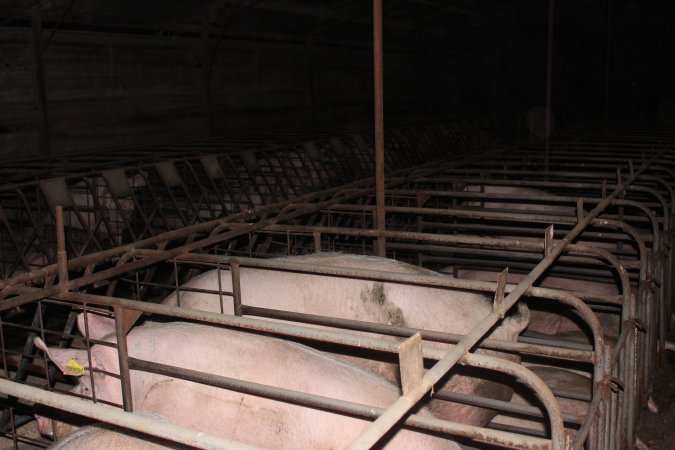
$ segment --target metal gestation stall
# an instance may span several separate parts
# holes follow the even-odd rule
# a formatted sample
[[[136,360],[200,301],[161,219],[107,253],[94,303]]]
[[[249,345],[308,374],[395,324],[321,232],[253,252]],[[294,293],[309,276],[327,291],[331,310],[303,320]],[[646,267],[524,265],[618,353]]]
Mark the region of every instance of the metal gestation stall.
[[[114,247],[123,242],[136,242],[185,225],[212,224],[207,222],[219,217],[228,221],[253,222],[279,211],[288,199],[318,188],[334,185],[372,173],[372,138],[365,133],[340,136],[325,135],[309,141],[306,136],[285,135],[242,137],[103,152],[57,156],[39,161],[29,160],[12,162],[1,169],[7,183],[0,188],[1,277],[25,275],[6,282],[10,285],[33,279],[25,274],[57,260],[57,231],[53,206],[61,205],[65,224],[62,243],[71,258]],[[386,160],[388,169],[413,166],[421,161],[446,157],[448,147],[459,155],[491,144],[493,135],[518,127],[519,119],[509,116],[493,116],[472,120],[457,120],[439,124],[393,128],[387,137],[389,145],[398,149]],[[3,313],[4,329],[3,354],[7,377],[22,381],[43,371],[32,362],[36,351],[31,341],[39,328],[59,329],[62,336],[61,347],[69,344],[75,317],[69,309],[35,304]],[[164,235],[158,248],[167,248],[200,239],[206,228],[198,227],[191,231]],[[31,420],[33,415],[14,416],[8,408],[2,415],[3,430],[13,435],[16,428]],[[117,288],[118,281],[98,283],[92,292],[132,298],[132,292]],[[249,244],[249,252],[272,255],[280,249],[269,239],[256,243],[255,236]],[[121,262],[107,254],[99,259],[99,268]],[[212,250],[227,254],[233,243],[226,242]],[[152,269],[145,275],[149,284],[155,275]],[[69,277],[76,277],[87,272],[71,272]],[[282,143],[301,138],[300,144]],[[2,298],[10,294],[8,289],[0,291]],[[29,281],[28,285],[43,286],[44,279],[35,284]],[[144,299],[150,293],[141,288]],[[273,206],[259,209],[261,204]]]
[[[133,242],[171,230],[294,198],[304,193],[342,184],[369,176],[373,168],[372,137],[366,134],[322,135],[317,137],[289,135],[249,136],[83,154],[57,156],[42,160],[15,161],[4,164],[0,171],[4,184],[0,186],[0,279],[55,262],[55,235],[53,209],[56,205],[63,206],[66,228],[66,245],[71,257],[111,248],[127,242]],[[487,118],[391,129],[388,138],[392,150],[387,161],[388,169],[414,166],[424,161],[440,159],[448,146],[459,152],[474,151],[491,143],[489,137],[495,129],[514,127],[514,119],[495,116]],[[421,147],[424,151],[408,151]]]
[[[511,448],[627,448],[633,445],[639,408],[647,403],[654,369],[663,351],[671,306],[673,165],[668,129],[658,133],[608,134],[602,139],[574,134],[554,142],[544,162],[540,146],[525,144],[463,160],[390,171],[386,180],[386,231],[376,230],[372,180],[359,181],[210,221],[204,221],[104,251],[65,259],[67,239],[60,233],[61,262],[3,281],[2,312],[34,304],[38,312],[32,325],[13,324],[6,314],[2,321],[3,333],[19,329],[30,335],[17,359],[24,376],[20,377],[9,367],[10,349],[2,349],[6,377],[20,380],[2,382],[3,393],[78,414],[49,371],[44,360],[35,356],[31,337],[42,335],[49,343],[89,349],[95,341],[72,334],[76,312],[93,306],[112,308],[116,322],[125,410],[131,409],[129,370],[155,371],[227,388],[377,420],[351,447],[368,447],[403,417],[406,426],[447,434],[461,443],[502,445]],[[420,357],[415,348],[437,364],[407,384],[404,394],[387,410],[232,380],[127,358],[126,332],[143,313],[253,330],[306,342],[325,342],[400,354],[404,368]],[[494,310],[467,336],[249,307],[237,287],[239,273],[249,267],[490,293],[494,298]],[[483,428],[407,414],[456,363],[514,377],[513,384],[534,391],[544,408],[443,391],[434,392],[435,398],[481,407],[547,424],[545,430],[493,423]],[[325,266],[317,267],[281,259],[265,260],[252,257],[331,251],[374,254],[378,237],[385,239],[388,256],[433,268],[510,270],[524,275],[519,284],[506,284],[506,271],[494,282]],[[483,338],[521,297],[532,307],[556,302],[575,311],[588,334],[581,341],[566,336],[525,333],[515,342]],[[233,292],[217,292],[234,303],[236,316],[194,311],[136,300],[159,300],[204,269],[231,270]],[[547,387],[535,373],[534,365],[573,369],[590,377],[586,391]],[[571,291],[531,287],[544,272],[564,279],[604,281],[620,286],[616,294],[592,293],[581,284]],[[113,409],[91,405],[91,417],[145,432],[148,424]],[[188,430],[164,427],[154,435],[206,449],[210,444],[198,444]],[[420,331],[423,340],[457,344],[448,352],[412,342],[402,346],[389,336],[409,337]],[[520,355],[523,365],[474,353],[475,347]],[[45,323],[45,308],[68,310],[65,328]],[[607,336],[595,313],[620,317],[614,336]],[[587,403],[585,414],[573,414],[560,408],[566,398]],[[491,187],[527,188],[531,191],[500,193]],[[5,414],[12,417],[27,406],[18,401]],[[278,318],[299,324],[282,324],[263,319]],[[359,330],[378,334],[365,341]],[[53,392],[45,392],[33,386],[50,387]],[[303,326],[316,323],[330,329]]]

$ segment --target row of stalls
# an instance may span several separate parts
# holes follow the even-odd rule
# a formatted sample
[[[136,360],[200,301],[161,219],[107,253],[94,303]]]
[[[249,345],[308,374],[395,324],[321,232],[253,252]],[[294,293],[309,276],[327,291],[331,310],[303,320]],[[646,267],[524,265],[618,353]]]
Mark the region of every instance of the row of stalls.
[[[0,170],[3,183],[0,187],[0,277],[6,278],[13,274],[54,262],[56,248],[53,207],[63,205],[67,230],[66,241],[70,257],[78,256],[145,239],[172,230],[225,217],[296,198],[303,194],[366,178],[372,174],[374,164],[372,136],[365,133],[335,135],[316,133],[311,135],[279,134],[261,136],[247,135],[204,141],[58,156],[42,160],[29,159],[6,162]],[[490,146],[496,133],[525,126],[511,117],[497,116],[473,121],[451,121],[434,125],[394,128],[388,135],[388,156],[386,164],[389,169],[416,166],[426,161],[442,159],[451,148],[454,155]]]
[[[121,411],[132,411],[130,371],[155,371],[247,393],[377,421],[357,438],[357,448],[369,448],[393,427],[404,426],[447,437],[468,448],[633,448],[640,410],[649,403],[655,370],[663,359],[671,318],[672,270],[672,210],[675,200],[675,160],[671,148],[675,133],[670,129],[572,131],[554,140],[548,150],[532,140],[492,146],[489,130],[514,126],[508,118],[492,118],[485,122],[461,122],[399,129],[387,136],[386,227],[377,229],[371,140],[365,135],[326,137],[291,145],[276,142],[261,148],[245,139],[166,147],[167,151],[130,152],[129,157],[82,165],[66,160],[22,178],[18,176],[0,191],[3,275],[2,300],[3,393],[20,400],[6,403],[2,419],[9,438],[39,444],[45,442],[22,433],[22,426],[32,420],[33,404],[44,405],[60,418],[63,410],[147,433],[147,418],[130,418]],[[370,359],[400,357],[404,392],[389,409],[265,385],[253,387],[241,380],[220,380],[180,367],[164,367],[130,356],[125,333],[148,315],[200,322],[292,339],[311,345],[339,347],[343,353],[365,352]],[[487,296],[494,306],[485,316],[475,317],[470,330],[430,329],[403,321],[368,322],[301,311],[267,308],[246,297],[245,274],[255,270],[381,284],[388,289],[436,289],[450,297],[458,290]],[[77,313],[104,309],[115,318],[123,402],[113,411],[98,404],[73,403],[72,385],[34,347],[35,336],[54,346],[90,349],[96,340],[75,331]],[[378,239],[385,242],[386,257],[427,269],[415,271],[309,263],[296,255],[348,253],[375,256]],[[409,412],[431,392],[436,400],[483,411],[484,423],[438,420]],[[450,372],[506,385],[517,394],[503,398],[472,392],[434,389]],[[232,306],[234,315],[198,311],[160,303],[172,291],[180,295],[209,294]],[[526,304],[530,322],[516,340],[487,336]],[[216,441],[197,443],[194,431],[159,426],[149,434],[206,449]],[[229,282],[206,289],[184,284],[200,273],[214,269]],[[423,354],[429,371],[406,370],[420,365]]]

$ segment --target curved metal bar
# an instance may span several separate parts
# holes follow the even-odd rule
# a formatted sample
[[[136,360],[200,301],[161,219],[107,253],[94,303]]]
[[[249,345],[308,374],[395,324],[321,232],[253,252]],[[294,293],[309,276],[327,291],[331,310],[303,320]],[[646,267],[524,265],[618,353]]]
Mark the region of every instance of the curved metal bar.
[[[510,374],[520,381],[525,381],[528,386],[533,390],[546,409],[548,414],[551,428],[551,434],[552,448],[556,448],[557,444],[567,441],[561,413],[555,397],[546,384],[528,369],[514,362],[497,359],[475,354],[467,353],[462,357],[462,362],[476,367],[480,367]]]

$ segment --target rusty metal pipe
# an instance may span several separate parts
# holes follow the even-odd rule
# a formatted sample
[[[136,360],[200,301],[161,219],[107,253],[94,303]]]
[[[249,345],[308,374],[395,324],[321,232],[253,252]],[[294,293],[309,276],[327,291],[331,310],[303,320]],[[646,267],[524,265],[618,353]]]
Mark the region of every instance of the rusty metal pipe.
[[[464,335],[461,335],[397,326],[314,315],[294,312],[247,306],[243,306],[243,313],[249,316],[256,316],[333,327],[356,331],[367,332],[403,337],[409,337],[419,332],[424,340],[453,344],[459,342]],[[557,348],[545,345],[535,345],[519,343],[505,340],[491,339],[485,339],[480,343],[480,348],[505,351],[526,353],[536,355],[582,362],[593,363],[596,359],[588,345],[585,350],[577,350],[562,348]]]
[[[232,286],[233,308],[234,313],[237,317],[242,315],[241,287],[240,282],[240,267],[238,261],[234,260],[230,266],[231,270]],[[219,278],[219,284],[220,282],[220,276]]]
[[[59,280],[60,285],[68,282],[68,261],[65,240],[65,233],[63,213],[63,206],[56,206],[54,211],[56,226],[57,250],[57,264]]]
[[[133,403],[130,370],[128,360],[127,330],[124,324],[125,314],[125,310],[118,306],[114,306],[115,326],[118,354],[123,403],[124,410],[128,412],[133,412]]]

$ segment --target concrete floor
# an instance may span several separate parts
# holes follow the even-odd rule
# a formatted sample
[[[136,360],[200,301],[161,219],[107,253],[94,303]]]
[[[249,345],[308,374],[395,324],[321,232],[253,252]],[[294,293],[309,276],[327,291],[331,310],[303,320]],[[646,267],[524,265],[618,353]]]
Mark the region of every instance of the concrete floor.
[[[36,446],[26,443],[20,442],[20,438],[15,447],[13,440],[8,438],[0,438],[0,450],[34,450],[41,449],[45,448]],[[18,431],[19,436],[24,436],[28,437],[32,439],[40,439],[40,435],[37,428],[37,422],[33,421],[32,422],[20,428]]]
[[[654,398],[660,411],[656,414],[651,413],[646,410],[642,412],[638,434],[642,440],[654,450],[671,450],[675,449],[675,353],[668,351],[666,364],[657,371],[653,398]]]

